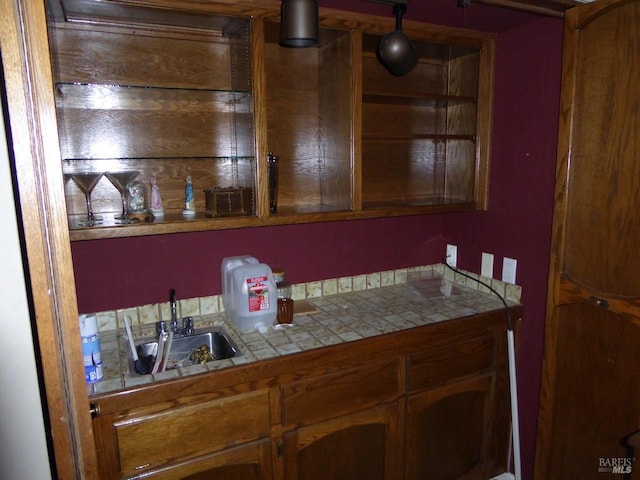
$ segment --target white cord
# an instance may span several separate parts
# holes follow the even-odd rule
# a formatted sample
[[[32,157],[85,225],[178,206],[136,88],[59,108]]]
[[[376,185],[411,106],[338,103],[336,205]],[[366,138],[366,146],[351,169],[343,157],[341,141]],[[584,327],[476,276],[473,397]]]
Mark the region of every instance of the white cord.
[[[522,480],[521,467],[518,404],[515,349],[513,328],[509,309],[505,299],[494,289],[488,284],[461,271],[447,262],[445,256],[445,265],[452,270],[485,286],[502,301],[507,315],[507,329],[508,359],[510,390],[511,411],[512,423],[512,445],[514,462],[515,480]]]
[[[516,480],[522,480],[521,469],[520,446],[519,424],[518,407],[518,401],[516,375],[515,353],[514,336],[513,330],[507,330],[508,350],[508,359],[511,399],[512,429],[513,449],[515,476]]]

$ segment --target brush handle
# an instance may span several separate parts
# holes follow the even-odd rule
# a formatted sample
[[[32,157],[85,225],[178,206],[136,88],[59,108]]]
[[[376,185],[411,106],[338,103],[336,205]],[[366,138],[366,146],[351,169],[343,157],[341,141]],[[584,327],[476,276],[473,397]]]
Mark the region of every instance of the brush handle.
[[[133,359],[135,361],[139,360],[132,333],[130,324],[131,320],[129,316],[125,316],[124,319],[125,328]]]

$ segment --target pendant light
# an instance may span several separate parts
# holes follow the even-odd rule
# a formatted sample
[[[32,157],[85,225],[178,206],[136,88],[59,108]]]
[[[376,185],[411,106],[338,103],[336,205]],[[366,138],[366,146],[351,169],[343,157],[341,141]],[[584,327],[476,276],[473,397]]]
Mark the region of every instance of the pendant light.
[[[317,0],[282,0],[281,7],[281,45],[287,47],[308,47],[317,44],[319,35],[318,18],[318,4]]]
[[[377,56],[379,60],[393,75],[400,76],[404,76],[413,70],[417,64],[419,59],[419,52],[411,40],[402,30],[402,15],[406,12],[407,4],[407,0],[403,3],[393,2],[393,12],[396,17],[396,30],[383,36],[378,46]]]

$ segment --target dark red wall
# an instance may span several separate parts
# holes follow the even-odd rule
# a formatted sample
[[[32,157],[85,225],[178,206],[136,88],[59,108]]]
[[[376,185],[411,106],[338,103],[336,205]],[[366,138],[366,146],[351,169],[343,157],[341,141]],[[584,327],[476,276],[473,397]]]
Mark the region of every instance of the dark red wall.
[[[522,301],[526,309],[519,334],[518,380],[523,467],[523,478],[531,478],[533,465],[543,339],[553,197],[561,73],[562,22],[552,19],[544,19],[505,32],[498,36],[491,174],[490,207],[487,212],[451,215],[444,218],[444,235],[448,243],[458,244],[458,263],[463,268],[479,273],[482,252],[494,253],[495,257],[494,276],[501,276],[503,256],[518,259],[517,282],[523,289]]]
[[[292,282],[296,283],[423,264],[441,262],[446,242],[458,245],[459,266],[479,273],[481,252],[494,253],[496,262],[495,275],[500,276],[502,258],[506,256],[518,259],[517,283],[522,285],[525,313],[520,332],[518,362],[523,470],[525,480],[532,478],[542,348],[555,163],[562,38],[562,20],[474,4],[466,10],[458,8],[455,0],[413,0],[408,7],[407,19],[494,32],[498,32],[489,212],[421,216],[195,233],[95,241],[75,242],[72,247],[80,312],[100,311],[166,301],[169,288],[176,288],[180,299],[220,293],[220,262],[225,256],[251,254],[265,262],[286,268]],[[358,0],[323,0],[319,5],[338,9],[390,15],[390,7]]]
[[[222,259],[229,256],[249,254],[268,264],[284,267],[291,282],[296,283],[440,262],[445,245],[442,233],[442,216],[429,216],[405,217],[242,229],[78,242],[72,244],[79,308],[80,312],[102,311],[167,301],[169,288],[175,288],[179,298],[202,297],[221,293],[220,280],[220,267]]]

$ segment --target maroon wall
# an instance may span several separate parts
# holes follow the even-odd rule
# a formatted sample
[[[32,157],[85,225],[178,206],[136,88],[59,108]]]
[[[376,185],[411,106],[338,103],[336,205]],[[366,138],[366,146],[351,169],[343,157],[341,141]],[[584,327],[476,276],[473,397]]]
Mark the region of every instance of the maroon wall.
[[[458,8],[455,0],[415,1],[409,3],[407,19],[498,32],[489,212],[422,216],[246,229],[94,241],[74,242],[72,248],[80,312],[100,311],[166,301],[169,287],[176,288],[180,299],[220,293],[219,266],[223,257],[249,253],[268,263],[285,267],[294,283],[442,261],[445,242],[458,245],[459,266],[479,272],[481,252],[494,253],[496,261],[495,273],[499,275],[502,258],[508,256],[518,259],[517,283],[522,285],[526,313],[521,327],[518,363],[523,466],[524,479],[532,478],[542,345],[556,146],[562,36],[562,21],[508,10],[473,4],[466,10]],[[390,7],[357,0],[320,0],[320,6],[385,15],[390,14]]]
[[[543,338],[556,154],[561,64],[562,22],[555,19],[543,19],[503,33],[498,36],[491,174],[490,206],[487,212],[451,215],[444,218],[444,235],[448,243],[458,244],[458,266],[479,273],[482,252],[493,253],[495,257],[494,276],[500,278],[503,256],[518,259],[517,283],[523,287],[522,301],[526,309],[519,334],[518,379],[523,466],[523,478],[531,478],[533,466]]]
[[[220,267],[222,259],[229,256],[249,254],[268,264],[285,267],[289,280],[296,283],[440,262],[445,243],[442,234],[442,216],[435,215],[255,228],[77,242],[72,245],[79,309],[81,313],[116,309],[167,301],[169,288],[175,288],[180,299],[220,294]]]

